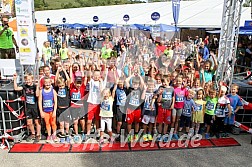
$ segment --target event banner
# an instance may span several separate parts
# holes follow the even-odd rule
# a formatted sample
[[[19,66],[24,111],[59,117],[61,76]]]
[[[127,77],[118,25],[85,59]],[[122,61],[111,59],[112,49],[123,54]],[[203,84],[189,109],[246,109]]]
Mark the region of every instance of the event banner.
[[[14,12],[14,1],[16,0],[0,0],[0,15],[2,15],[13,16]]]
[[[33,13],[33,6],[32,8],[33,3],[32,0],[15,0],[16,17],[17,23],[17,38],[19,47],[20,63],[23,65],[33,65],[35,64],[36,50],[34,38],[34,32]]]

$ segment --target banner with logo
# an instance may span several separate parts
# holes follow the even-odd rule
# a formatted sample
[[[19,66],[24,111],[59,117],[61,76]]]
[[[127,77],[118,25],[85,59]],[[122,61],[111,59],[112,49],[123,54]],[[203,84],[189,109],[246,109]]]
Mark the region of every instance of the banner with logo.
[[[17,42],[19,47],[20,63],[23,65],[33,65],[35,64],[36,50],[34,38],[34,25],[35,25],[33,21],[33,9],[32,4],[33,6],[32,0],[15,0],[16,17],[17,25]]]
[[[180,7],[180,0],[172,0],[172,5],[173,17],[175,25],[177,25],[179,17]]]
[[[16,0],[0,0],[0,15],[2,15],[13,16],[14,14],[14,1]]]

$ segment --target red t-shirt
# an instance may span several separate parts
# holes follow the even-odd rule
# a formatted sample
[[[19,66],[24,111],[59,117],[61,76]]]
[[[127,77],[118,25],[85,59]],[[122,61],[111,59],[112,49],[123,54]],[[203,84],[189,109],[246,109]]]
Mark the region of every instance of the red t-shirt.
[[[46,76],[43,76],[40,80],[40,88],[43,88],[44,84],[44,77]],[[50,75],[50,79],[54,81],[53,82],[52,84],[54,84],[55,80],[55,75],[51,74]]]
[[[86,87],[83,82],[80,88],[81,89],[77,89],[74,83],[71,83],[70,86],[70,91],[71,103],[71,107],[78,108],[83,106],[83,100],[82,102],[84,95],[85,97],[85,92],[84,94]]]

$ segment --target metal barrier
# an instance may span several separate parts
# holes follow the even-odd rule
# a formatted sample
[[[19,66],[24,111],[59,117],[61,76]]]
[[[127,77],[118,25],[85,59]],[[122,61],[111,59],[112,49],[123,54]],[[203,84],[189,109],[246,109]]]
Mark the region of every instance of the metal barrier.
[[[13,85],[8,85],[5,87],[0,87],[0,107],[1,111],[0,118],[0,138],[2,141],[1,148],[7,147],[9,150],[10,146],[9,141],[13,141],[14,143],[21,142],[24,136],[25,132],[26,124],[25,126],[24,107],[24,98],[20,97],[15,91],[14,93]]]

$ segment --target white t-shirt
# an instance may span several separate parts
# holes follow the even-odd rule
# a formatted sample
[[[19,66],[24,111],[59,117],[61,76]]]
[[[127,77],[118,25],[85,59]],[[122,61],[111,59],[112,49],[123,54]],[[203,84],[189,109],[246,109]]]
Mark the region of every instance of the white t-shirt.
[[[218,100],[217,107],[216,105],[215,113],[217,117],[225,117],[225,111],[227,111],[226,109],[228,104],[230,104],[230,101],[228,97],[224,96],[222,98],[221,96]]]
[[[110,99],[104,100],[101,102],[100,111],[100,112],[99,116],[104,117],[109,117],[109,118],[113,117],[113,112],[112,107],[113,109],[113,103],[114,99],[111,97],[108,98]]]
[[[100,104],[101,100],[101,96],[100,83],[99,81],[95,81],[92,79],[91,78],[89,85],[89,93],[87,101],[88,102],[92,104]],[[107,83],[103,81],[101,84],[102,89],[105,88],[106,84],[105,86],[104,83]]]

